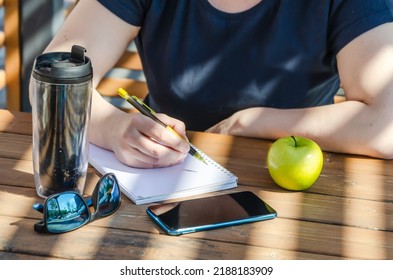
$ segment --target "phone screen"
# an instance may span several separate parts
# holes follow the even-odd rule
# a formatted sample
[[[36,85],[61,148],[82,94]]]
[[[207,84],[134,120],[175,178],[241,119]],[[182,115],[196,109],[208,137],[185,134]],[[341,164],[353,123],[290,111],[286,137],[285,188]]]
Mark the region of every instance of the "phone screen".
[[[178,202],[150,206],[147,210],[148,215],[169,234],[176,235],[211,229],[240,224],[265,220],[272,219],[277,216],[277,212],[270,206],[253,193],[248,191],[240,192],[215,196],[195,199]]]

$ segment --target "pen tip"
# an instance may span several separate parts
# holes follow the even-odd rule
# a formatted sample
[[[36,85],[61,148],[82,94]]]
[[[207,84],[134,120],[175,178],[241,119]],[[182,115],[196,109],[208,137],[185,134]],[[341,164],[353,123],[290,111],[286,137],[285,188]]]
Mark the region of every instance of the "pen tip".
[[[199,160],[205,164],[207,165],[207,163],[203,157],[198,153],[198,154],[193,155]]]
[[[128,97],[128,95],[127,91],[122,88],[119,88],[117,91],[120,96],[125,99],[129,98]]]

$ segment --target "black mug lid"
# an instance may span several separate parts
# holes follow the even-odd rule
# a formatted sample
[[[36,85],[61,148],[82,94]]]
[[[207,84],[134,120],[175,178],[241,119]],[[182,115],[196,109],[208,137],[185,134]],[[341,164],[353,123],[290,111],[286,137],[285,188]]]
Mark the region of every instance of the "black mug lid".
[[[37,80],[49,83],[60,84],[69,84],[86,82],[92,79],[93,72],[90,58],[85,55],[86,49],[75,44],[72,48],[71,53],[67,52],[58,52],[46,53],[38,56],[35,60],[33,70],[33,77]]]

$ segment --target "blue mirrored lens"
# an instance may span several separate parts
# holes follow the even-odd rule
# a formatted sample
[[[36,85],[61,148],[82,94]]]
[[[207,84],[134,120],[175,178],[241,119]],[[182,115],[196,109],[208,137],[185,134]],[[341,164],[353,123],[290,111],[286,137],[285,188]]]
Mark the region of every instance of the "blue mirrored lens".
[[[49,232],[56,233],[66,232],[80,227],[85,224],[89,221],[89,212],[87,207],[84,201],[78,194],[74,193],[62,193],[49,199],[46,203],[46,218],[47,228]]]
[[[98,188],[98,210],[100,215],[104,216],[109,215],[116,211],[120,204],[120,190],[116,178],[112,175],[105,175],[102,179]]]

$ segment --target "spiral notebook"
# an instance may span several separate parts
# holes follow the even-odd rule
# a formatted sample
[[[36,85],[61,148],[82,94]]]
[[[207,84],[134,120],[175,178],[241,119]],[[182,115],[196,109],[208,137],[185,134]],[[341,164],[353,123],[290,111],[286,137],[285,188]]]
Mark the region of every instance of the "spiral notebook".
[[[119,182],[122,192],[136,204],[141,204],[164,201],[168,199],[172,199],[186,197],[199,194],[228,189],[236,187],[238,179],[235,175],[202,152],[196,148],[198,152],[202,155],[207,164],[200,161],[188,154],[183,163],[168,167],[152,169],[141,169],[128,166],[120,162],[115,156],[113,152],[101,148],[90,143],[89,150],[89,162],[100,174],[114,173]]]

